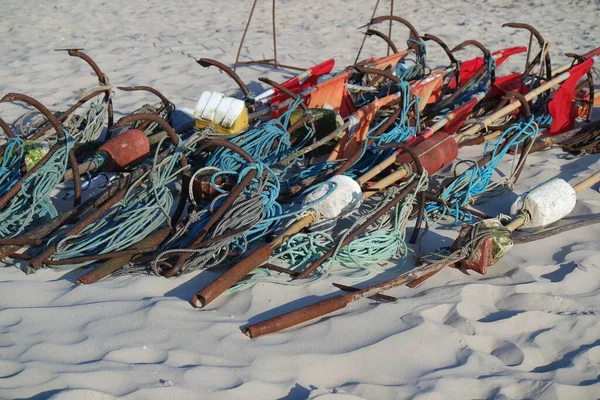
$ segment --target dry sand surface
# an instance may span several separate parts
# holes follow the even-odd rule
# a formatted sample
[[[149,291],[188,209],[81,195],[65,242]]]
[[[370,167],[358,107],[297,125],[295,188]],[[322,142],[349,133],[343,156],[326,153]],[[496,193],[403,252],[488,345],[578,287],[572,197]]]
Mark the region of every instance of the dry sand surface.
[[[415,291],[402,287],[389,292],[400,300],[386,305],[363,299],[330,319],[253,341],[239,331],[246,324],[333,294],[332,278],[301,289],[260,284],[247,291],[226,295],[204,311],[195,310],[188,301],[193,293],[217,275],[208,272],[171,280],[148,277],[112,278],[85,288],[74,285],[76,274],[45,270],[28,277],[12,266],[0,269],[0,398],[109,399],[120,397],[135,399],[357,399],[387,399],[400,398],[445,399],[496,398],[592,399],[600,396],[600,226],[591,226],[546,240],[517,247],[484,278],[447,269]],[[85,47],[117,85],[151,85],[162,91],[178,106],[193,107],[201,91],[234,89],[231,79],[216,70],[199,67],[196,58],[209,57],[232,63],[252,1],[163,0],[93,1],[0,0],[2,14],[0,54],[0,93],[19,92],[30,94],[52,108],[65,109],[83,90],[97,84],[85,63],[52,50],[67,47]],[[413,22],[420,32],[437,34],[452,46],[474,37],[492,49],[527,44],[527,34],[500,26],[506,21],[533,23],[550,42],[555,66],[567,62],[563,52],[581,53],[600,45],[600,3],[593,1],[490,0],[396,1],[397,14]],[[345,0],[305,1],[277,0],[280,61],[306,66],[336,55],[339,67],[353,62],[361,40],[360,26],[370,18],[374,1]],[[600,168],[596,155],[572,160],[555,150],[535,154],[514,192],[520,193],[557,175],[573,182]],[[270,1],[261,0],[242,55],[271,56]],[[582,192],[572,219],[600,213],[598,187]],[[259,75],[283,80],[289,72],[250,67],[238,70],[254,91],[260,89]],[[116,93],[115,104],[118,115],[129,113],[148,99],[140,94]],[[507,213],[515,195],[508,192],[481,207],[489,214]],[[436,228],[425,247],[429,250],[452,241],[457,228]],[[22,106],[2,104],[1,116],[9,121],[23,112]],[[385,47],[372,38],[363,56],[381,54]],[[405,28],[395,27],[394,39],[400,44],[407,35]],[[436,47],[429,59],[441,64],[447,61]]]

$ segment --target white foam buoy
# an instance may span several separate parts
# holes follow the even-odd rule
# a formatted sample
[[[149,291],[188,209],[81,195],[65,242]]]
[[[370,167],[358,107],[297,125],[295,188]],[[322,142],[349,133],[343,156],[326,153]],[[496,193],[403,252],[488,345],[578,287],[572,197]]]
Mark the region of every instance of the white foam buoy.
[[[249,123],[247,110],[244,101],[231,97],[225,96],[223,93],[206,91],[201,94],[192,116],[196,119],[196,127],[199,129],[209,126],[213,126],[217,131],[217,133],[238,133],[246,129]]]
[[[218,107],[225,95],[217,92],[212,92],[204,91],[201,95],[195,109],[194,116],[196,118],[205,120],[213,122],[216,122],[214,118]]]
[[[525,211],[529,216],[528,220],[520,227],[524,229],[544,227],[557,221],[568,215],[574,209],[576,202],[576,191],[567,181],[560,179],[553,179],[534,189],[528,193],[519,197],[511,207],[511,213],[515,215]]]
[[[357,207],[362,200],[362,193],[360,185],[353,179],[344,175],[336,175],[326,181],[324,184],[304,197],[303,204],[309,204],[314,202],[318,202],[313,208],[322,219],[334,219],[340,216],[344,213]],[[331,183],[336,185],[332,193],[326,195],[332,188],[326,183]],[[324,198],[320,201],[317,200]]]

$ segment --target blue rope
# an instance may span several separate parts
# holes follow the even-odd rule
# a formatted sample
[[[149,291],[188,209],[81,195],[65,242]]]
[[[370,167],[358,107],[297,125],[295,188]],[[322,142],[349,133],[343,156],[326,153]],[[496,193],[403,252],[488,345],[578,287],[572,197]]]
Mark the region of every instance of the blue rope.
[[[265,122],[246,132],[242,133],[229,141],[239,146],[253,157],[257,161],[269,166],[274,165],[307,144],[314,133],[310,128],[305,136],[301,138],[292,146],[290,136],[286,130],[289,125],[292,113],[298,106],[301,100],[299,99],[279,118]],[[209,158],[206,165],[219,168],[226,171],[238,171],[242,169],[246,163],[238,154],[227,148],[218,148]]]
[[[46,216],[55,217],[58,213],[51,200],[51,193],[62,180],[68,165],[68,154],[74,143],[73,137],[65,130],[65,138],[60,140],[66,141],[66,145],[57,150],[51,158],[35,172],[23,181],[21,187],[18,192],[0,212],[0,237],[7,238],[14,237],[20,234],[35,221]],[[20,178],[19,168],[22,161],[27,155],[26,142],[20,139],[14,139],[9,141],[2,164],[2,194],[6,193]]]
[[[2,158],[2,162],[0,166],[0,197],[7,193],[10,189],[19,179],[21,175],[19,169],[25,153],[23,141],[19,136],[14,138],[9,138],[5,148],[4,156]]]
[[[407,43],[417,44],[419,48],[416,52],[416,56],[415,60],[411,60],[405,57],[396,65],[395,72],[396,76],[403,81],[411,81],[423,78],[425,76],[426,68],[426,48],[424,43],[410,38]],[[415,63],[409,66],[409,62]]]
[[[498,137],[496,141],[487,143],[484,148],[484,154],[488,154],[488,148],[493,147],[491,160],[480,169],[474,161],[472,166],[453,180],[451,184],[447,186],[439,197],[445,204],[431,202],[427,204],[426,211],[428,215],[435,215],[437,219],[449,215],[455,217],[455,224],[472,221],[472,214],[459,209],[459,207],[470,204],[476,196],[483,194],[489,187],[495,170],[502,159],[510,149],[520,145],[527,139],[537,134],[538,130],[536,122],[533,117],[526,121],[522,120],[517,124],[507,129]],[[508,145],[501,149],[503,143],[506,138],[510,138]]]
[[[109,213],[100,220],[86,227],[80,234],[67,236],[57,243],[57,250],[52,257],[53,260],[67,259],[90,255],[103,254],[124,249],[142,240],[165,223],[170,223],[169,213],[173,203],[173,195],[167,186],[176,180],[182,170],[178,165],[185,149],[181,143],[174,151],[172,155],[159,162],[157,158],[162,145],[162,140],[156,150],[152,169],[148,174],[141,178],[130,188],[118,207],[114,207]],[[86,262],[79,264],[52,266],[57,269],[68,269],[92,263]],[[57,240],[55,236],[50,242]]]
[[[406,141],[417,133],[416,128],[420,122],[419,103],[421,99],[417,96],[411,96],[411,85],[407,82],[401,82],[397,86],[401,94],[402,99],[406,99],[402,103],[402,110],[399,116],[391,127],[385,132],[377,137],[373,136],[380,126],[387,122],[387,118],[380,121],[369,129],[366,140],[361,148],[361,155],[355,164],[349,170],[345,172],[345,175],[355,178],[366,171],[386,157],[395,151],[391,150],[380,151],[376,150],[379,146],[390,143],[400,143]],[[307,178],[320,175],[324,172],[330,170],[339,164],[339,161],[333,161],[314,164],[302,170],[286,181],[281,185],[286,189],[302,181]],[[410,119],[408,118],[411,108],[416,119],[414,127],[410,126]],[[374,140],[371,145],[367,146],[370,140]]]

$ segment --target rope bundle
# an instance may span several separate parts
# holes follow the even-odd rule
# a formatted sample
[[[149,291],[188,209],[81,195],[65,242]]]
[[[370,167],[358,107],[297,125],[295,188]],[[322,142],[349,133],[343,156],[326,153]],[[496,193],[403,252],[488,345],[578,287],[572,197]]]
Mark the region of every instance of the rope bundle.
[[[462,210],[459,208],[473,203],[476,197],[480,197],[491,189],[510,184],[512,177],[497,183],[490,187],[493,174],[499,163],[511,148],[521,145],[528,138],[533,138],[539,131],[536,123],[532,117],[527,122],[523,120],[517,124],[507,129],[498,137],[496,141],[487,143],[484,149],[484,153],[488,153],[488,147],[493,147],[490,160],[485,166],[480,167],[475,163],[468,169],[453,180],[443,191],[439,197],[445,204],[430,202],[426,207],[426,211],[433,220],[439,220],[447,215],[455,218],[455,223],[472,221],[472,216],[470,212]],[[513,170],[518,171],[521,166],[519,165]],[[507,144],[502,143],[507,140]]]
[[[68,154],[74,142],[71,136],[65,130],[65,139],[59,139],[66,141],[65,145],[58,149],[46,163],[24,180],[18,192],[5,207],[0,210],[0,237],[5,238],[15,237],[20,234],[35,221],[47,216],[52,217],[57,216],[57,211],[51,200],[51,193],[61,180],[65,173],[68,163]],[[25,142],[19,138],[9,139],[9,145],[6,150],[1,170],[2,194],[7,193],[21,177],[19,170],[22,160],[26,157]]]
[[[414,177],[400,185],[390,187],[384,191],[380,200],[374,208],[356,218],[350,227],[344,230],[337,240],[329,233],[325,231],[317,231],[309,233],[300,233],[293,236],[286,241],[271,258],[268,262],[277,264],[281,263],[286,264],[288,268],[294,271],[301,271],[331,248],[336,247],[333,255],[322,265],[318,269],[315,277],[301,280],[290,280],[274,274],[270,269],[260,268],[252,272],[252,277],[234,286],[231,290],[240,290],[250,287],[259,282],[269,282],[288,285],[305,285],[330,274],[332,265],[344,267],[347,271],[337,271],[335,275],[341,275],[357,278],[354,274],[358,271],[369,272],[375,269],[372,264],[395,257],[402,257],[406,255],[408,250],[405,241],[405,228],[411,212],[416,202],[417,193],[426,189],[428,182],[427,174],[418,177]],[[397,196],[403,189],[415,179],[419,179],[416,189],[401,202],[388,212],[388,218],[382,218],[370,227],[369,231],[353,240],[345,246],[341,246],[345,238],[359,226],[363,224],[373,215]],[[363,274],[358,278],[364,278]]]
[[[176,180],[177,176],[182,172],[182,168],[178,168],[180,160],[183,154],[183,149],[181,145],[174,149],[174,153],[160,162],[156,161],[160,147],[156,149],[152,170],[132,185],[118,207],[113,208],[109,213],[100,220],[86,227],[80,234],[68,236],[60,240],[57,244],[57,250],[51,258],[55,260],[68,259],[89,255],[102,254],[124,249],[140,241],[165,223],[169,223],[169,213],[173,203],[173,195],[167,186]],[[92,261],[82,263],[54,266],[58,269],[70,269],[91,263]],[[50,240],[58,240],[56,237]]]
[[[293,145],[290,136],[287,131],[292,113],[298,106],[301,100],[299,99],[279,118],[262,123],[254,128],[231,139],[231,142],[239,146],[257,161],[269,166],[276,164],[308,143],[314,133],[310,127],[304,137],[298,139]],[[226,171],[238,171],[244,167],[245,163],[239,155],[230,149],[224,148],[218,148],[211,156],[208,160],[206,165],[212,167],[217,167]]]

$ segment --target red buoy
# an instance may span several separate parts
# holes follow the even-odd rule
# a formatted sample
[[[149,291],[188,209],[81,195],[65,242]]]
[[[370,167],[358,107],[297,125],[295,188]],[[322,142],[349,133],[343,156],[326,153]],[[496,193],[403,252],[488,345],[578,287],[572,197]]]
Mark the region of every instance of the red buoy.
[[[413,148],[422,164],[424,169],[427,170],[428,174],[432,175],[451,163],[455,160],[458,154],[458,146],[454,138],[443,132],[438,131],[429,138],[417,144]],[[414,170],[414,163],[409,154],[403,152],[397,157],[396,164],[411,164]]]
[[[150,152],[150,143],[148,138],[143,131],[137,129],[133,129],[125,132],[103,144],[99,149],[107,155],[107,161],[104,167],[105,171],[113,171],[121,169],[129,165],[142,160],[148,156]]]

